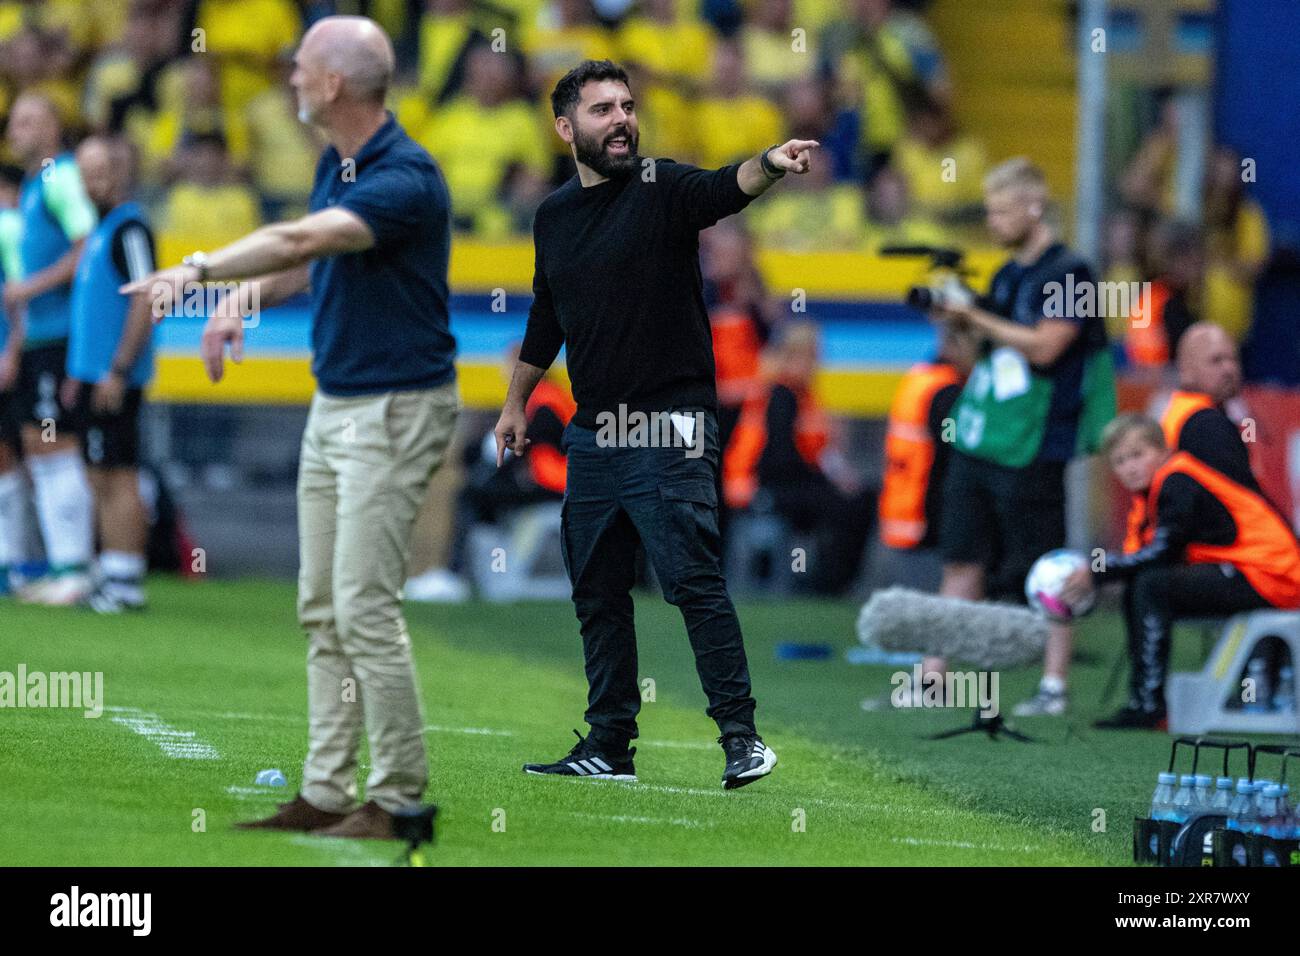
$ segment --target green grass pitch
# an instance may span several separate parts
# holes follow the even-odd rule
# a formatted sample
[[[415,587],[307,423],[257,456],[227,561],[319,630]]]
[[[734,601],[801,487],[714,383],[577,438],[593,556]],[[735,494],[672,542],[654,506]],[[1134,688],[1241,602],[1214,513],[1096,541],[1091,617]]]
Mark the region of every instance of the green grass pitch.
[[[425,708],[431,777],[428,799],[441,807],[433,865],[709,864],[870,865],[1108,865],[1128,862],[1132,817],[1142,812],[1169,751],[1165,735],[1091,731],[1088,721],[1108,708],[1097,699],[1123,635],[1114,616],[1101,611],[1083,622],[1071,716],[1017,721],[1038,743],[993,742],[977,734],[938,743],[923,736],[968,722],[968,712],[949,710],[863,712],[859,701],[888,691],[890,669],[848,665],[841,653],[854,644],[854,603],[805,601],[741,604],[762,733],[781,758],[772,777],[735,792],[720,789],[722,762],[678,611],[647,594],[637,600],[641,676],[654,680],[654,701],[643,704],[635,784],[540,778],[519,772],[524,761],[556,758],[572,745],[586,699],[576,621],[568,604],[407,606]],[[295,623],[292,584],[258,581],[189,583],[155,578],[149,612],[108,619],[85,612],[0,605],[0,671],[103,671],[107,710],[98,720],[60,709],[0,709],[0,762],[7,817],[0,831],[0,865],[388,865],[399,855],[399,844],[232,831],[232,822],[266,814],[295,791],[305,750],[305,641]],[[837,651],[830,661],[776,661],[774,645],[785,640],[828,642]],[[1001,703],[1006,712],[1036,686],[1036,667],[1001,674]],[[1201,642],[1192,634],[1176,638],[1176,666],[1193,668]],[[289,788],[254,786],[258,769],[282,768]]]

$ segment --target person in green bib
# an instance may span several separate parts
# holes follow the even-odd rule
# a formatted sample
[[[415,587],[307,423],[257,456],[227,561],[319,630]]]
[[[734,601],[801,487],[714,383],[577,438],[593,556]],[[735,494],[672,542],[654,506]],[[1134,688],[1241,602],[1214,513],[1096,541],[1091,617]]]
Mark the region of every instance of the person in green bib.
[[[954,447],[945,482],[940,536],[944,568],[940,594],[971,600],[1024,600],[1024,577],[1040,555],[1066,545],[1065,468],[1070,458],[1095,451],[1102,427],[1115,413],[1113,370],[1093,272],[1085,260],[1061,241],[1049,217],[1049,194],[1043,173],[1027,159],[1017,157],[992,169],[984,181],[987,228],[1012,257],[995,273],[988,294],[971,303],[953,305],[941,311],[944,320],[973,331],[984,338],[979,359],[954,407],[950,432]],[[1019,716],[1064,714],[1073,633],[1069,625],[1053,623],[1039,693],[1013,710]],[[947,662],[930,659],[925,670],[943,672]]]

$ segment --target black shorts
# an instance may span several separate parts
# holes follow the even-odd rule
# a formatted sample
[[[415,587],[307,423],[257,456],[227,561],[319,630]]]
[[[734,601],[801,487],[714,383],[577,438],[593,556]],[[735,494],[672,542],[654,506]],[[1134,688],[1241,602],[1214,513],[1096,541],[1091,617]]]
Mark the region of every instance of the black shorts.
[[[116,413],[99,414],[94,411],[91,402],[94,384],[83,382],[78,388],[72,414],[77,430],[83,437],[83,454],[88,465],[97,468],[136,468],[140,462],[140,439],[139,420],[142,401],[142,389],[132,386],[125,390],[121,407]]]
[[[76,425],[68,411],[61,404],[59,395],[67,375],[66,371],[67,349],[65,342],[31,348],[23,352],[20,358],[20,367],[14,395],[15,402],[14,413],[20,424],[30,424],[43,428],[54,427],[56,434],[66,431],[76,433]]]
[[[986,567],[986,596],[994,599],[1024,601],[1023,582],[1033,562],[1042,554],[1065,545],[1065,509],[1064,462],[1035,462],[1023,468],[1008,468],[953,450],[945,478],[941,513],[939,544],[944,563],[976,563]]]

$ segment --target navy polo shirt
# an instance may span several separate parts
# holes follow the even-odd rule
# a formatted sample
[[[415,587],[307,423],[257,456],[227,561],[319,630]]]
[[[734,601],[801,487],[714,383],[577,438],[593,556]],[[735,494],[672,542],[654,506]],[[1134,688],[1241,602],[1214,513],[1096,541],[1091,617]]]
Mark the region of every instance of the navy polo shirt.
[[[355,155],[353,163],[343,164],[335,146],[326,147],[319,162],[310,201],[312,213],[335,205],[352,212],[368,225],[376,241],[370,250],[317,259],[311,265],[313,373],[322,392],[341,397],[435,387],[455,379],[455,342],[450,330],[447,275],[450,250],[450,202],[445,182],[434,160],[403,131],[390,112],[386,121]]]

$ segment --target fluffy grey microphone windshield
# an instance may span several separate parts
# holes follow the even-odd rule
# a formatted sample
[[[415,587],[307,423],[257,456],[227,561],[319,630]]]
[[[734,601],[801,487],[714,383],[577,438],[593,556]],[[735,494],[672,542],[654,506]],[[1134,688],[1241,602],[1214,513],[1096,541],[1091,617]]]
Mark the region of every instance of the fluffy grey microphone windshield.
[[[977,602],[938,596],[898,587],[877,591],[862,608],[857,623],[858,637],[863,643],[891,651],[907,651],[951,658],[988,670],[1028,663],[1041,656],[1047,637],[1047,621],[1025,607],[1001,603]]]

